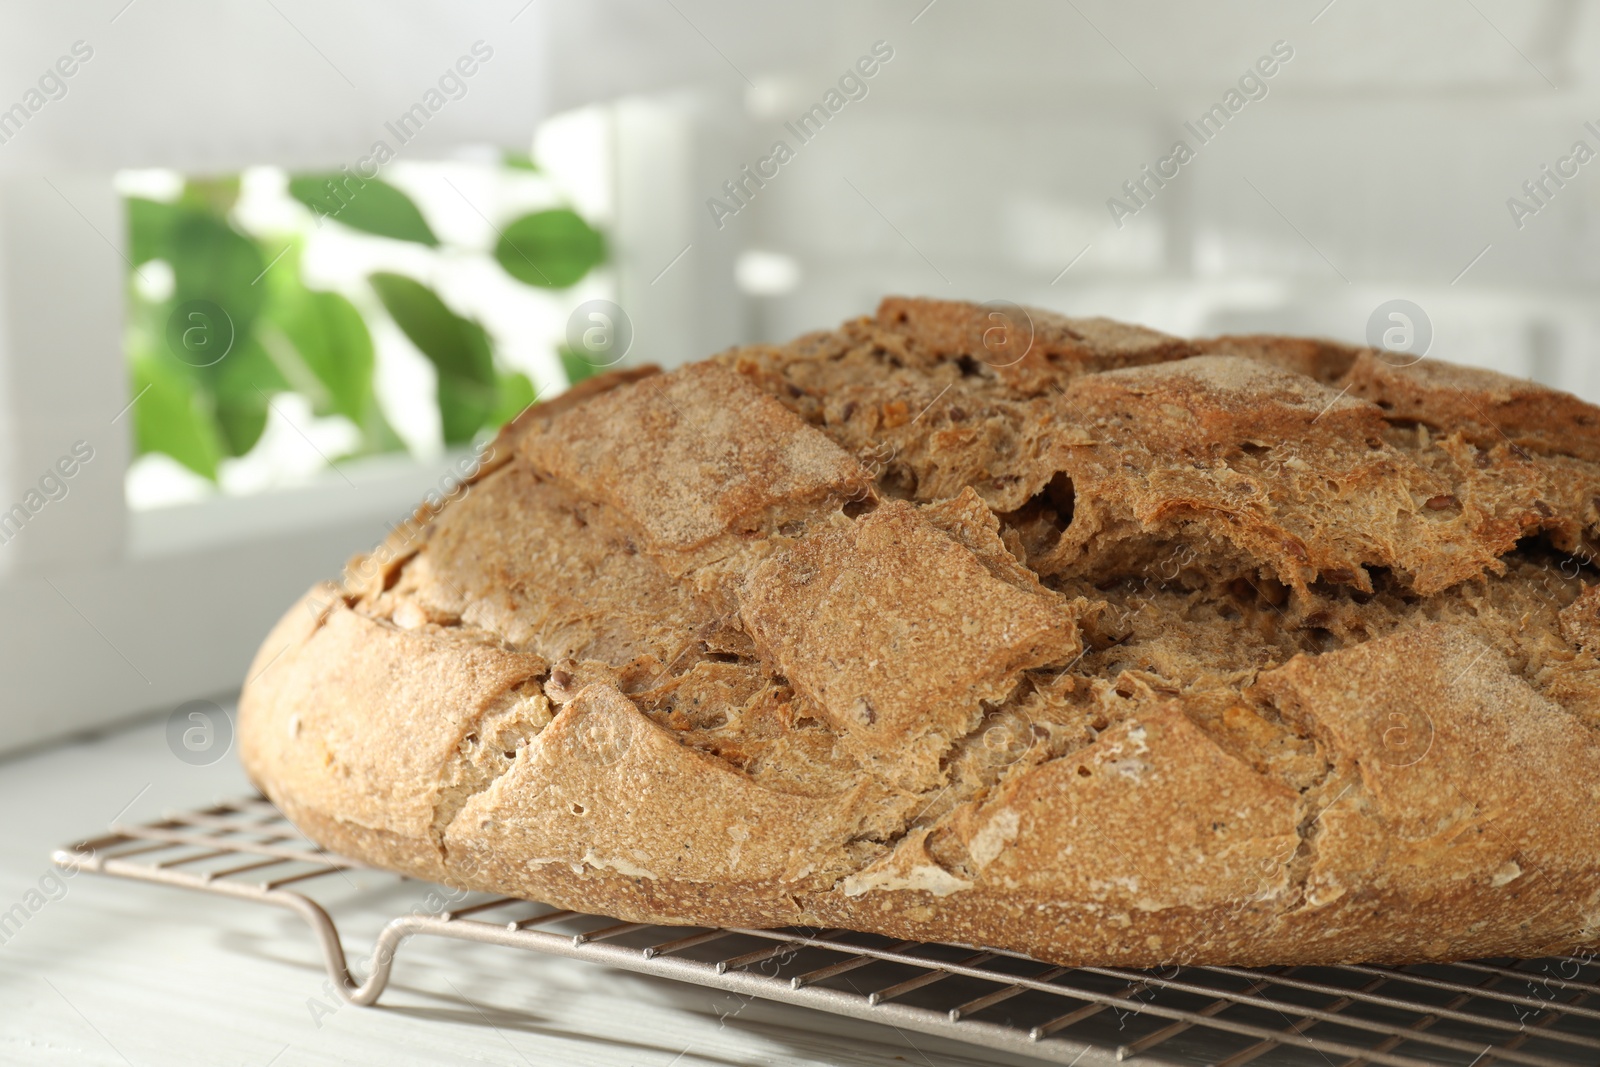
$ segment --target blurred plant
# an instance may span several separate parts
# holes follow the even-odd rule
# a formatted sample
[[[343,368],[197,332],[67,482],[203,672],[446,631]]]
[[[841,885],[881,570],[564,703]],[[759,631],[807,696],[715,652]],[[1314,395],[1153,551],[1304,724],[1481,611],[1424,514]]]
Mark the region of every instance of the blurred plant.
[[[358,307],[339,293],[309,289],[301,279],[299,239],[265,242],[243,231],[231,218],[240,184],[236,177],[188,180],[174,202],[128,198],[129,249],[133,272],[144,280],[145,266],[159,260],[171,267],[172,293],[152,299],[130,274],[128,349],[133,380],[137,452],[161,452],[214,482],[222,459],[246,455],[263,436],[272,396],[291,391],[307,398],[315,415],[344,415],[359,431],[359,445],[345,457],[403,450],[404,444],[386,419],[374,391],[375,354],[372,336]],[[368,280],[387,314],[437,371],[437,402],[446,444],[463,444],[508,420],[535,398],[532,380],[496,360],[494,340],[481,324],[452,310],[431,287],[401,274],[375,273]],[[567,289],[606,259],[604,237],[573,211],[560,208],[533,212],[505,224],[493,257],[514,279],[541,288]],[[389,183],[342,174],[293,175],[287,191],[318,217],[374,236],[439,248],[444,246],[412,199]],[[507,154],[505,166],[534,170],[527,156]],[[575,378],[587,374],[562,351],[562,363]]]

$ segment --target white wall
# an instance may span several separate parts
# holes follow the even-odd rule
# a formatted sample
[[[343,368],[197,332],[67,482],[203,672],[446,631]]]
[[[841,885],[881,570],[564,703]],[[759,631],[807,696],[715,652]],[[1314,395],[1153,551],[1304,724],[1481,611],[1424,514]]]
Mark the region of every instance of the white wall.
[[[383,126],[416,103],[479,40],[493,53],[429,120],[405,152],[426,157],[468,140],[524,145],[545,109],[544,0],[524,10],[526,0],[443,4],[414,0],[354,0],[333,4],[310,0],[177,0],[97,0],[93,3],[8,5],[0,19],[0,108],[8,107],[77,42],[93,54],[66,81],[66,95],[47,103],[28,119],[21,133],[0,144],[0,172],[164,166],[194,171],[231,171],[262,161],[302,167],[354,164],[379,137],[399,146]]]

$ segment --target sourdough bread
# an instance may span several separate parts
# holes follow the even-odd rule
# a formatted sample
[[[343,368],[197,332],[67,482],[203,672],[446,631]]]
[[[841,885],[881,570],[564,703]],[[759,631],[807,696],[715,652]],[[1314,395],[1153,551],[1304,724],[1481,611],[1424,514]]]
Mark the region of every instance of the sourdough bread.
[[[1193,343],[1137,327],[1016,310],[1002,324],[978,305],[891,297],[876,314],[789,343],[741,348],[665,374],[643,368],[592,380],[506,426],[467,491],[432,506],[289,611],[264,644],[240,703],[241,750],[251,777],[291,819],[326,847],[415,876],[638,921],[711,925],[839,927],[1016,950],[1069,965],[1290,964],[1539,955],[1600,945],[1600,613],[1593,553],[1600,508],[1600,409],[1531,383],[1432,361],[1396,367],[1377,351],[1284,337],[1223,337]]]

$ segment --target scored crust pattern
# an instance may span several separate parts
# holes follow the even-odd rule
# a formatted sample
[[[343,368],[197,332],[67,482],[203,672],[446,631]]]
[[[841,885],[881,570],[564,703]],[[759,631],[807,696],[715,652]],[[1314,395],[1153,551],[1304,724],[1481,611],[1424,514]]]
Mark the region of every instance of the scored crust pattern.
[[[1029,311],[1026,343],[995,335],[983,306],[890,297],[874,315],[782,345],[747,346],[665,374],[643,369],[593,379],[507,425],[466,492],[397,529],[386,544],[292,608],[265,643],[241,700],[241,747],[251,777],[313,838],[335,849],[419,876],[644,922],[837,926],[1018,950],[1067,964],[1298,963],[1536,955],[1600,944],[1600,603],[1592,554],[1600,525],[1600,409],[1530,382],[1432,361],[1399,368],[1373,350],[1284,337],[1227,337],[1191,342],[1123,324]]]

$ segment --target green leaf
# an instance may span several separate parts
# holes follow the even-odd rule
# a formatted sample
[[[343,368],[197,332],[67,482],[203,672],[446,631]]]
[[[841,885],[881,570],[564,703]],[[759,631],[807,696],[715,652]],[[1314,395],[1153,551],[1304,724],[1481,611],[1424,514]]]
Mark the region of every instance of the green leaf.
[[[604,237],[576,213],[568,209],[555,209],[532,213],[515,220],[506,227],[494,253],[497,260],[508,273],[526,284],[547,288],[565,288],[574,284],[606,258]]]
[[[337,173],[297,175],[290,179],[288,192],[317,216],[318,220],[327,217],[351,228],[383,237],[414,242],[429,246],[438,246],[440,242],[415,204],[404,192],[386,182]]]
[[[265,287],[255,284],[266,267],[266,259],[256,244],[219,219],[192,211],[182,211],[174,222],[170,234],[168,258],[174,273],[174,301],[179,304],[191,300],[207,300],[221,307],[232,320],[236,338],[247,335],[266,295]]]
[[[177,368],[176,361],[151,353],[140,353],[132,358],[133,390],[137,400],[134,406],[135,440],[138,454],[156,452],[166,454],[196,473],[213,481],[217,479],[217,465],[222,451],[215,425],[201,398],[196,382]]]
[[[595,365],[582,353],[564,345],[557,350],[569,386],[593,376],[601,369]]]
[[[173,204],[136,197],[128,197],[125,202],[127,212],[129,257],[136,267],[153,259],[166,258],[169,253],[171,229],[182,209]]]
[[[327,408],[361,425],[373,400],[372,388],[375,359],[372,338],[356,307],[338,293],[314,291],[298,286],[294,289],[280,288],[269,313],[272,321],[282,329],[306,366],[327,392]]]
[[[438,373],[438,400],[446,443],[468,443],[494,412],[498,385],[489,336],[479,324],[450,310],[431,288],[403,275],[381,272],[368,278],[391,317],[416,347],[432,362]]]
[[[199,211],[219,217],[225,216],[236,205],[241,189],[241,177],[237,174],[216,177],[187,179],[180,196],[180,203],[191,206]]]
[[[498,383],[496,405],[489,418],[489,426],[498,427],[512,420],[535,401],[535,391],[532,381],[526,374],[520,372],[500,373]]]
[[[373,340],[358,309],[338,293],[309,290],[291,275],[275,284],[266,317],[283,333],[298,360],[290,369],[297,372],[291,386],[311,397],[317,414],[341,414],[355,423],[363,438],[357,454],[403,451],[406,445],[385,419],[373,389],[375,361]]]
[[[227,455],[237,457],[247,454],[261,438],[268,418],[270,397],[289,388],[288,382],[254,337],[241,340],[223,361],[217,364],[208,382],[213,399],[215,418],[222,446]]]
[[[370,276],[369,280],[389,313],[411,341],[444,373],[492,386],[495,382],[492,353],[486,334],[478,324],[451,311],[431,288],[406,276],[380,271]]]
[[[505,166],[509,168],[537,172],[539,168],[529,153],[507,150],[502,153],[502,159]]]
[[[442,434],[447,444],[469,443],[476,433],[488,420],[494,408],[496,396],[494,387],[440,374],[438,388],[438,401],[441,417]]]

